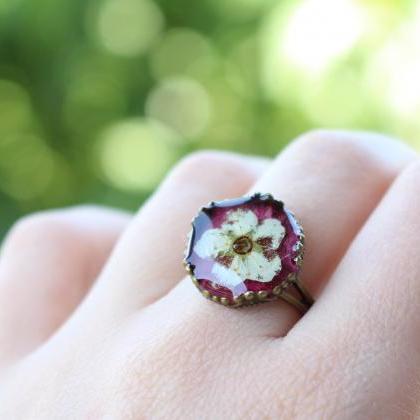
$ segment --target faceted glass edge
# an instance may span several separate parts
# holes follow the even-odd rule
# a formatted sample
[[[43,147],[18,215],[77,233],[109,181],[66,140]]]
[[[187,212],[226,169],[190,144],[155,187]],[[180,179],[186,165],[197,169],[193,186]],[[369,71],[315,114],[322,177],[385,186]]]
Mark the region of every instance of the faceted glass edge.
[[[298,267],[298,271],[290,274],[282,283],[267,291],[262,291],[256,292],[248,291],[240,295],[233,298],[233,302],[229,299],[225,297],[220,297],[201,287],[199,282],[194,273],[195,268],[188,260],[193,250],[195,239],[195,232],[194,223],[197,217],[196,215],[191,222],[193,227],[188,236],[184,259],[184,266],[193,283],[199,291],[205,298],[228,307],[237,308],[279,299],[284,292],[296,281],[303,264],[303,260],[305,247],[305,235],[302,226],[293,213],[285,208],[283,202],[274,198],[272,194],[266,193],[256,193],[251,196],[245,196],[233,199],[227,199],[219,201],[213,201],[200,208],[198,215],[201,211],[210,210],[215,207],[226,207],[238,205],[245,203],[250,200],[257,199],[271,201],[280,206],[287,216],[298,239],[294,247],[296,254],[294,260]]]

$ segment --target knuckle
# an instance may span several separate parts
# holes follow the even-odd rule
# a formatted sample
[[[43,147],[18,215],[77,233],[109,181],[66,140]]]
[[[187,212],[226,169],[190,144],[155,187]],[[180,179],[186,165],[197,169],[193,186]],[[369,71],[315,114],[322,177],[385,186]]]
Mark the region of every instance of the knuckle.
[[[391,180],[399,173],[412,157],[412,153],[408,148],[404,148],[396,141],[388,137],[372,133],[366,133],[346,131],[324,130],[315,130],[302,135],[291,145],[290,151],[297,156],[301,166],[316,168],[318,172],[321,168],[326,171],[335,169],[335,174],[338,164],[340,169],[339,174],[344,177],[351,176],[372,179],[373,174],[378,181]]]
[[[313,154],[320,158],[324,156],[341,158],[340,157],[364,159],[365,158],[367,149],[364,144],[365,143],[357,133],[329,130],[320,130],[309,131],[296,140],[295,146],[301,151],[308,152]]]
[[[95,214],[106,211],[106,208],[102,207],[99,205],[91,203],[85,203],[78,205],[72,206],[60,211],[60,210],[55,212],[57,217],[58,216],[64,213],[67,213],[72,212],[80,214]]]
[[[232,193],[236,193],[241,190],[246,191],[252,183],[256,181],[264,167],[265,161],[262,159],[242,156],[234,153],[206,150],[202,150],[191,154],[182,159],[174,168],[169,175],[164,184],[172,189],[181,186],[187,186],[189,191],[195,191],[204,187],[212,190],[214,196],[221,195],[221,198]],[[224,190],[224,194],[220,193]]]
[[[24,217],[17,221],[12,227],[8,236],[8,241],[18,238],[36,235],[37,236],[50,229],[50,227],[56,224],[56,218],[50,214],[46,213],[36,213]]]
[[[41,246],[46,243],[55,243],[66,244],[70,238],[73,242],[76,233],[69,223],[65,219],[62,212],[55,211],[49,212],[41,212],[26,216],[16,222],[10,230],[5,240],[4,249],[17,249],[28,246]]]
[[[416,160],[405,168],[401,173],[396,182],[393,189],[394,193],[393,197],[399,197],[400,203],[405,209],[410,208],[415,214],[420,207],[420,160]],[[411,222],[416,224],[416,218]]]
[[[418,190],[420,190],[420,160],[415,161],[409,165],[407,167],[401,174],[400,179],[405,182],[410,184]]]
[[[171,177],[174,179],[179,179],[183,180],[188,179],[193,175],[204,173],[209,170],[225,165],[227,161],[233,159],[226,153],[208,150],[203,150],[201,151],[193,152],[182,159],[175,167],[172,171]]]

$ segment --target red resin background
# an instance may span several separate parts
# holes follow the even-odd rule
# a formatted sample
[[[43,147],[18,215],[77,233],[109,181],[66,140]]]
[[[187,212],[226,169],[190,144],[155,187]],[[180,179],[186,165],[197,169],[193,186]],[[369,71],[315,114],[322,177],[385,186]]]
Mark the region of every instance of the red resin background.
[[[212,277],[211,270],[214,260],[203,259],[193,252],[194,246],[206,230],[220,227],[225,222],[228,211],[239,209],[250,210],[254,212],[260,222],[268,218],[274,218],[280,221],[285,229],[285,236],[275,253],[281,258],[282,268],[272,281],[266,283],[249,279],[243,279],[247,290],[255,292],[262,291],[271,292],[273,288],[285,281],[290,274],[297,274],[300,270],[294,259],[300,254],[296,247],[302,233],[301,229],[292,214],[285,209],[282,203],[266,195],[258,195],[250,197],[216,202],[202,209],[193,222],[193,233],[186,261],[192,267],[194,275],[200,283],[200,287],[219,297],[225,297],[232,301],[234,296],[231,290],[222,286],[214,287],[213,283],[218,281]]]

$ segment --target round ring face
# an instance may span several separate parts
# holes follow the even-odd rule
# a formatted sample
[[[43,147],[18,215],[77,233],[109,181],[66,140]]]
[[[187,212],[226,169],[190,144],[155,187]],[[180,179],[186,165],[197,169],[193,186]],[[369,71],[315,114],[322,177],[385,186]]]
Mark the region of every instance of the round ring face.
[[[283,203],[276,200],[269,194],[256,194],[252,196],[215,202],[202,209],[192,223],[193,227],[185,259],[186,266],[196,285],[205,297],[228,306],[241,306],[274,299],[278,297],[289,284],[297,278],[303,259],[303,246],[304,236],[303,231],[293,215],[285,209]]]

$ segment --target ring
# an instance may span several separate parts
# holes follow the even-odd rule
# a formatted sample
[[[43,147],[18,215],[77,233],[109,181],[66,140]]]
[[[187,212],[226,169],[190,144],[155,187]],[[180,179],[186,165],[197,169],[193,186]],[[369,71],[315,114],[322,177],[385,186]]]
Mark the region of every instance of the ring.
[[[185,255],[184,264],[195,285],[204,297],[228,307],[240,307],[258,303],[271,301],[281,298],[294,306],[302,313],[306,312],[314,301],[299,279],[299,275],[303,262],[305,236],[302,228],[293,214],[285,208],[283,202],[277,200],[270,194],[257,193],[251,196],[212,202],[201,208],[198,214],[193,220]]]

